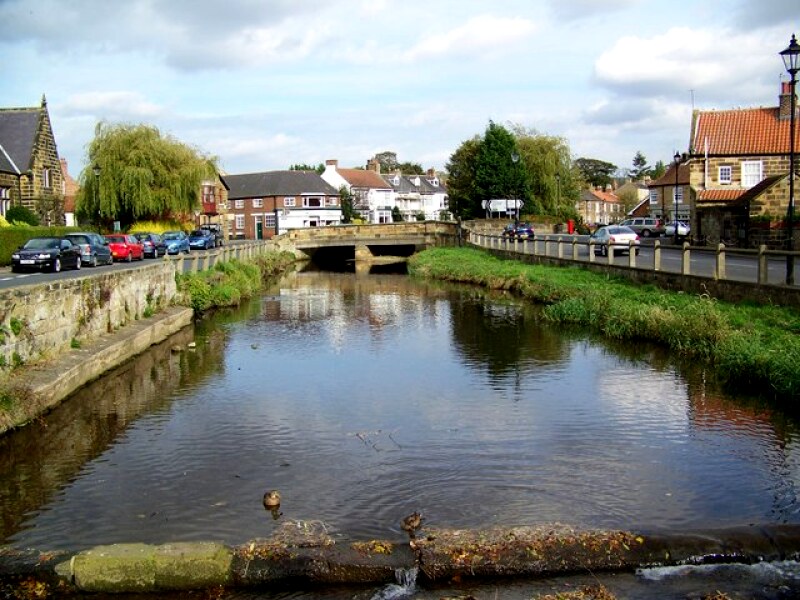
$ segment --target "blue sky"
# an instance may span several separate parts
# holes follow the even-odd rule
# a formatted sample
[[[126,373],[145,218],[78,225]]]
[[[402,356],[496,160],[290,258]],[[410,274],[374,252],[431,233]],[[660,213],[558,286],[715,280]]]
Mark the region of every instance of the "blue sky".
[[[377,152],[393,150],[401,160],[441,169],[462,141],[483,133],[489,123],[516,124],[567,139],[574,157],[598,158],[627,169],[640,149],[651,164],[687,149],[692,106],[701,109],[777,105],[781,77],[787,78],[778,53],[787,46],[792,33],[800,33],[800,10],[796,0],[496,0],[326,0],[0,0],[0,107],[37,106],[45,93],[60,153],[76,177],[85,166],[87,147],[98,121],[154,124],[164,133],[217,158],[227,174],[282,169],[294,163],[316,164],[335,157],[342,166],[362,166]]]

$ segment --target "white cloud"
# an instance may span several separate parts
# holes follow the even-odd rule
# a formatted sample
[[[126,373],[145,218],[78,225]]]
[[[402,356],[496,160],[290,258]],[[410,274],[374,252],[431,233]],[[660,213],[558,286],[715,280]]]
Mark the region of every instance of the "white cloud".
[[[95,115],[99,119],[119,120],[140,119],[153,119],[164,115],[165,111],[163,107],[147,100],[139,92],[121,91],[106,91],[102,92],[90,92],[71,95],[64,101],[59,103],[58,109],[66,116],[72,116],[90,113]]]
[[[480,15],[470,19],[464,24],[450,31],[442,32],[437,29],[429,33],[427,37],[417,43],[403,54],[404,61],[410,62],[443,56],[497,54],[512,52],[516,43],[534,33],[536,27],[531,20],[516,17],[512,18],[497,17],[490,15]]]

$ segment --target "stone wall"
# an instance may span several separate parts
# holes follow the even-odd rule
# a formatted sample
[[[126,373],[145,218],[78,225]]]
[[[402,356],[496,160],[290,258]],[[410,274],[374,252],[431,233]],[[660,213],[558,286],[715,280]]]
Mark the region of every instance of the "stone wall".
[[[0,290],[0,365],[7,367],[26,363],[41,358],[47,358],[116,330],[172,304],[177,295],[175,261],[158,261],[138,269],[87,271],[83,277],[56,280],[45,283]]]

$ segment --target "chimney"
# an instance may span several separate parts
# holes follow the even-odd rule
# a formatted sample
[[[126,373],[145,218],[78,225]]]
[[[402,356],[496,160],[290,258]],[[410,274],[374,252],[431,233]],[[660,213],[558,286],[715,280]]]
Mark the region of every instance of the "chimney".
[[[380,174],[380,163],[375,159],[369,159],[367,162],[367,169],[368,171],[372,171],[378,174]]]
[[[785,120],[790,118],[791,114],[791,86],[790,82],[781,81],[781,93],[779,97],[779,120]]]
[[[427,171],[427,176],[430,178],[434,178],[436,177],[436,173],[435,168],[429,168]]]
[[[338,160],[336,159],[327,159],[325,165],[326,163],[326,167],[332,166],[335,171],[338,167]]]

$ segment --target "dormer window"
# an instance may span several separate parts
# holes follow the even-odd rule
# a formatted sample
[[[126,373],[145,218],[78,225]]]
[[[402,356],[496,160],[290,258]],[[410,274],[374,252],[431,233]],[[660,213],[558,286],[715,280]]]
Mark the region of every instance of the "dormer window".
[[[435,187],[439,187],[439,182],[438,178],[434,178],[431,180],[429,180],[430,184],[434,186]]]
[[[420,184],[420,179],[417,175],[414,180],[414,185],[418,187]]]
[[[392,180],[392,184],[396,186],[399,185],[400,181],[400,180],[399,176],[395,175]]]

